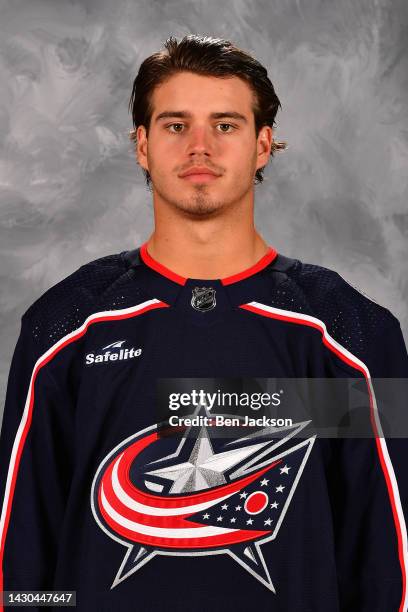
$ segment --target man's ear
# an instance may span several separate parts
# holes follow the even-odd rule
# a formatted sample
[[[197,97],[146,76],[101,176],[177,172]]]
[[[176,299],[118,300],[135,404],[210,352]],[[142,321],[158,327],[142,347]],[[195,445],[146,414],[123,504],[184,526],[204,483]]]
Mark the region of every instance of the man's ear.
[[[147,136],[145,126],[141,125],[137,127],[136,135],[137,139],[136,152],[136,156],[138,164],[144,169],[148,171],[149,170],[148,166],[147,155]]]
[[[257,169],[266,166],[268,162],[270,157],[273,140],[273,128],[269,126],[263,126],[260,130],[258,135],[257,142]]]

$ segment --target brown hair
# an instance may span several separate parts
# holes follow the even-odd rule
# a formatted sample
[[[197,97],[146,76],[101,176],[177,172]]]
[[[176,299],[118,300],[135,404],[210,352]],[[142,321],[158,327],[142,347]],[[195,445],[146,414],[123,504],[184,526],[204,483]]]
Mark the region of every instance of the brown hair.
[[[165,42],[164,49],[151,55],[144,60],[134,81],[129,106],[131,110],[134,129],[129,132],[129,138],[137,143],[136,129],[140,125],[144,125],[148,135],[153,110],[151,102],[154,89],[176,73],[186,71],[206,76],[224,77],[237,76],[245,80],[251,88],[255,95],[253,110],[254,114],[256,137],[263,125],[274,126],[276,113],[281,105],[265,68],[253,57],[227,40],[198,35],[187,35],[179,41],[171,35]],[[271,156],[277,151],[286,148],[286,143],[273,141],[271,148]],[[257,170],[255,176],[255,184],[263,182],[263,167]],[[148,187],[151,179],[149,172],[143,169]]]

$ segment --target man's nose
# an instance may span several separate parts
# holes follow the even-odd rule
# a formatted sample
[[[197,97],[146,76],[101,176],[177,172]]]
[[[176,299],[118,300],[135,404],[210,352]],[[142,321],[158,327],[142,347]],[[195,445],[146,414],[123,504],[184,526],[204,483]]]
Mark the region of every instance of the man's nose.
[[[191,156],[191,154],[210,154],[213,148],[212,139],[211,135],[208,129],[204,126],[197,126],[192,128],[190,132],[190,136],[188,146],[188,152]]]

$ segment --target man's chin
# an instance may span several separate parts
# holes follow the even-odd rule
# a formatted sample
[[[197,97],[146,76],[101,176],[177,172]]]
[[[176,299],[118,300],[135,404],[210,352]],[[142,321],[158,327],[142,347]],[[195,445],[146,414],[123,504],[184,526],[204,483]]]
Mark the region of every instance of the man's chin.
[[[200,218],[213,217],[225,211],[233,202],[229,199],[224,199],[208,192],[205,185],[196,186],[193,193],[189,190],[184,191],[175,189],[171,190],[167,189],[160,189],[157,185],[155,190],[158,197],[163,203],[185,215],[192,217]]]
[[[174,206],[181,212],[187,215],[194,217],[198,217],[202,218],[206,217],[213,216],[220,213],[225,208],[225,204],[220,202],[189,202],[177,201],[179,202],[174,202]]]
[[[184,198],[182,197],[174,198],[173,194],[166,198],[169,204],[185,214],[192,216],[200,217],[213,216],[221,212],[228,206],[228,202],[220,199],[216,199],[203,193],[197,193],[194,195],[189,195]]]

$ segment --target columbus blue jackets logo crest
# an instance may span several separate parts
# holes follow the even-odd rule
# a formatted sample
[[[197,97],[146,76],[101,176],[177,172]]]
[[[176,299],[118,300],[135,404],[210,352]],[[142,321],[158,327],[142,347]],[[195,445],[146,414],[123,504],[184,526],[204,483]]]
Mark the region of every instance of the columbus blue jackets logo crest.
[[[215,299],[216,290],[211,287],[196,287],[192,289],[192,294],[191,305],[197,310],[202,311],[206,311],[210,310],[216,306],[216,297]]]
[[[156,555],[175,556],[209,556],[216,554],[227,554],[271,591],[276,592],[261,550],[262,545],[276,538],[312,448],[316,435],[296,443],[292,440],[310,421],[283,428],[263,428],[250,435],[226,440],[210,434],[212,427],[169,428],[167,424],[157,424],[136,433],[123,441],[104,458],[94,477],[91,494],[92,511],[97,523],[106,534],[128,549],[111,586],[113,588],[136,572]]]

